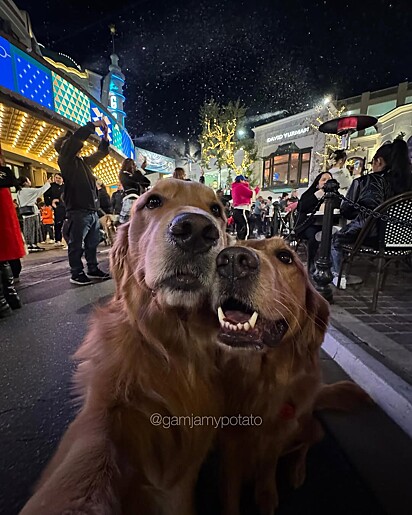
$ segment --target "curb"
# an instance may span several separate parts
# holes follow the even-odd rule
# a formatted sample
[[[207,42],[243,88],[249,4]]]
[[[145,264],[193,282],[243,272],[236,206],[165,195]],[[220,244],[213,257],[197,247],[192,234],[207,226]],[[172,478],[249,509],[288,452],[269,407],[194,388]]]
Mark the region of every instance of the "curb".
[[[395,422],[412,438],[412,386],[411,386],[338,330],[330,326],[325,338],[322,348],[356,383],[360,385],[387,414]]]

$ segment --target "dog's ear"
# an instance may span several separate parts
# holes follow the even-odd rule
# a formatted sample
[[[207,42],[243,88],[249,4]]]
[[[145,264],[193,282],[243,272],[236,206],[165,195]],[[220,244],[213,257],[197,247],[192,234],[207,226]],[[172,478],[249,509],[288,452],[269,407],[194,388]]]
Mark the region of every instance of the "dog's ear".
[[[304,333],[307,340],[307,344],[310,350],[317,351],[323,342],[328,325],[330,309],[329,307],[329,303],[317,292],[308,279],[307,281],[306,298],[307,321],[305,322]]]
[[[121,297],[121,293],[123,290],[124,281],[130,276],[129,263],[127,257],[129,246],[128,240],[129,232],[129,223],[126,223],[118,227],[115,238],[115,241],[110,254],[110,266],[112,275],[116,285],[116,296],[117,298]]]

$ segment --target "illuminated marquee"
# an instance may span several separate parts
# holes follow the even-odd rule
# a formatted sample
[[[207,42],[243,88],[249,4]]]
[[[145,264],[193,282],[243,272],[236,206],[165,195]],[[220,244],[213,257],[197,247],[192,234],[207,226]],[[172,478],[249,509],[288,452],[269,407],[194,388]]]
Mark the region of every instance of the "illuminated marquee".
[[[4,88],[19,94],[35,104],[54,112],[79,125],[83,125],[89,121],[104,117],[109,127],[109,141],[124,157],[134,158],[134,145],[128,133],[109,112],[100,107],[87,95],[70,82],[18,48],[13,45],[7,40],[0,36],[0,87]],[[102,137],[102,133],[98,128],[97,133]]]
[[[267,143],[277,142],[278,141],[282,141],[296,136],[308,133],[310,131],[310,127],[305,127],[300,129],[299,129],[288,132],[277,134],[279,135],[272,136],[267,138]]]

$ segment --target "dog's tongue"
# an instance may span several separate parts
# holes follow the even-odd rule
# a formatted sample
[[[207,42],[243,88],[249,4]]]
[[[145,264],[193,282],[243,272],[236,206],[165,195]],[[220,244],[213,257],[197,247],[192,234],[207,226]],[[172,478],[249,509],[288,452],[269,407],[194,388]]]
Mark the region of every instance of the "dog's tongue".
[[[229,310],[225,312],[225,320],[235,325],[239,323],[243,323],[248,322],[249,318],[250,320],[250,315],[241,311],[231,310]]]

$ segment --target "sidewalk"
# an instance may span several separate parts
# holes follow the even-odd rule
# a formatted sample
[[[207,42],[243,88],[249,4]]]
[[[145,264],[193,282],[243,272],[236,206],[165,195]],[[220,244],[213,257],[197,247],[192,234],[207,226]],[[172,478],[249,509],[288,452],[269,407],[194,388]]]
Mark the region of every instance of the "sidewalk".
[[[363,263],[355,264],[350,272],[363,278],[365,283],[354,286],[348,286],[346,290],[338,290],[333,287],[334,303],[331,307],[331,322],[333,326],[363,348],[387,367],[400,376],[408,383],[412,385],[412,269],[402,263],[397,271],[391,267],[389,271],[385,286],[379,296],[377,312],[371,313],[371,302],[376,273],[374,268]]]
[[[361,262],[352,267],[351,273],[365,279],[361,285],[350,286],[345,290],[338,290],[333,287],[334,303],[331,307],[331,325],[326,336],[323,347],[327,354],[347,372],[352,379],[365,389],[382,409],[412,438],[412,270],[406,265],[401,265],[398,271],[390,269],[385,287],[379,297],[377,312],[371,313],[371,301],[376,273],[373,267]]]

